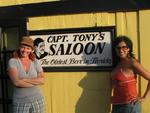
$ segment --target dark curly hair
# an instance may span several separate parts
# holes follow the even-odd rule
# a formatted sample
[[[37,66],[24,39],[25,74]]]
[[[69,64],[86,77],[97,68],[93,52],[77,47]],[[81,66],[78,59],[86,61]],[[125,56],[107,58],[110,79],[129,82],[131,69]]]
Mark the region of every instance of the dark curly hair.
[[[43,42],[45,41],[41,38],[36,38],[34,41],[34,46],[39,46],[37,45],[41,42]]]
[[[130,38],[126,36],[122,35],[119,35],[121,36],[116,37],[113,42],[113,46],[114,60],[114,65],[117,65],[120,60],[116,53],[115,49],[118,45],[120,42],[124,41],[129,49],[129,52],[128,57],[131,58],[135,58],[133,52],[133,44]]]

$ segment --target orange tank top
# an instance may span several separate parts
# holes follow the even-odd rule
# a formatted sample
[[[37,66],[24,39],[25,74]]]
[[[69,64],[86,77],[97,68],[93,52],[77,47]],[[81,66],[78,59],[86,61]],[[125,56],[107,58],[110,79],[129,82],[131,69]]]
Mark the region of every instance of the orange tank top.
[[[114,85],[113,100],[113,104],[122,104],[129,103],[130,100],[137,97],[138,96],[136,86],[136,81],[137,83],[136,79],[136,76],[128,77],[127,77],[120,71],[118,71],[115,76],[114,79]]]

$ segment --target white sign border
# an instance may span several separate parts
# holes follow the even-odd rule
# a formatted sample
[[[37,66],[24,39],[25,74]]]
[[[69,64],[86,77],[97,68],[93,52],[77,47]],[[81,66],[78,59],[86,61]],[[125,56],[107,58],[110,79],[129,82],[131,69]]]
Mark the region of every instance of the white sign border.
[[[29,33],[32,39],[33,36],[37,37],[43,35],[41,36],[51,35],[55,35],[59,34],[57,35],[64,34],[77,34],[77,33],[81,34],[93,32],[109,32],[110,34],[110,38],[109,36],[110,43],[108,45],[110,46],[108,50],[106,50],[110,53],[111,51],[111,57],[109,54],[109,56],[111,59],[111,61],[109,61],[110,65],[82,65],[62,66],[64,65],[59,66],[55,65],[56,66],[52,65],[44,66],[43,65],[44,71],[48,72],[55,71],[59,71],[57,72],[62,71],[100,71],[111,70],[113,65],[113,60],[112,45],[112,41],[115,36],[115,26],[108,26],[104,27],[96,27],[80,28],[64,29],[48,30],[43,30],[29,31]],[[55,43],[60,43],[61,45],[61,42],[57,42]],[[86,43],[88,43],[87,41]],[[104,56],[105,58],[105,55]]]

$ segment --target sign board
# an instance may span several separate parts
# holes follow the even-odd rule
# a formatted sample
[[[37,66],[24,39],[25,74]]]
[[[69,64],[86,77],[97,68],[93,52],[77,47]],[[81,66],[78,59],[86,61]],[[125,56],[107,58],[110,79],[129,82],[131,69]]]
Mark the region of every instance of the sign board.
[[[46,71],[88,71],[105,70],[110,70],[113,64],[112,53],[112,40],[115,34],[115,28],[113,27],[95,27],[93,28],[86,28],[72,29],[54,30],[34,31],[30,31],[30,35],[33,40],[34,40],[35,48],[35,53],[41,64],[45,70]]]

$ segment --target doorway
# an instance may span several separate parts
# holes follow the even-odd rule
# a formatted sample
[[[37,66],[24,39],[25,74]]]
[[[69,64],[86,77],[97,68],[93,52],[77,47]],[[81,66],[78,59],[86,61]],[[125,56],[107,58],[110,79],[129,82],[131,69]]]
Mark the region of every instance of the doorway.
[[[19,45],[19,42],[22,36],[27,34],[26,25],[26,21],[21,19],[17,20],[4,20],[6,21],[1,20],[0,23],[0,113],[12,113],[12,93],[13,89],[12,84],[7,74],[7,65],[8,61],[11,56],[13,51],[17,49]]]

